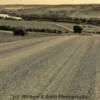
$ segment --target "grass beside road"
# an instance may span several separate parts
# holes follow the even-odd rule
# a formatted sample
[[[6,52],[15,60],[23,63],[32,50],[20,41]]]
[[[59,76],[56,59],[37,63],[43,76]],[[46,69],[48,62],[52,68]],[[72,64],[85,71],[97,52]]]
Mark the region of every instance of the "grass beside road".
[[[0,43],[9,42],[21,40],[25,39],[36,38],[42,37],[55,36],[64,35],[62,34],[50,33],[36,32],[27,32],[29,33],[25,36],[24,37],[20,36],[15,36],[14,37],[13,32],[9,31],[1,31],[0,29]]]
[[[4,20],[0,20],[0,26],[4,26],[17,27],[24,27],[26,29],[32,28],[39,29],[49,29],[53,30],[56,29],[54,30],[66,31],[66,29],[60,26],[55,24],[55,22],[41,21],[18,21]]]

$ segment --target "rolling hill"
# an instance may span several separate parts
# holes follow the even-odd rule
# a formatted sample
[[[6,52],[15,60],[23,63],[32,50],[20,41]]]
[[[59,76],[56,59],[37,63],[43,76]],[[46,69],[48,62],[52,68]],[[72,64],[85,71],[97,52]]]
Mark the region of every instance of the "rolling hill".
[[[99,14],[100,10],[100,5],[93,5],[89,4],[91,5],[6,5],[6,6],[4,5],[0,6],[1,10],[0,8],[0,13],[14,14],[12,15],[16,14],[17,16],[20,15],[18,16],[23,15],[31,15],[29,14],[33,15],[31,14],[35,15],[33,14],[38,15],[45,15],[43,16],[50,15],[55,15],[67,17],[72,17],[81,18],[79,17],[84,18],[100,18],[100,12]]]

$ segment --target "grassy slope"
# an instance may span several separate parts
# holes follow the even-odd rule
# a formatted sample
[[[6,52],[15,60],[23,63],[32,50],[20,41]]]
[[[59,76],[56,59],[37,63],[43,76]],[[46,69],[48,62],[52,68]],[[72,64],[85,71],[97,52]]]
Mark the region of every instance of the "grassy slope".
[[[68,25],[67,27],[66,25],[66,29],[65,27],[62,27],[65,25],[60,26],[58,26],[62,23],[57,23],[42,21],[16,21],[4,20],[0,20],[0,26],[4,25],[11,26],[23,27],[30,28],[35,28],[42,29],[40,28],[49,29],[66,30],[65,31],[69,28],[67,28],[69,26],[69,24],[65,24]],[[18,40],[22,39],[31,38],[43,37],[48,36],[53,36],[60,35],[55,33],[50,33],[36,32],[29,32],[27,36],[23,37],[14,37],[12,34],[12,32],[6,31],[1,31],[0,29],[0,42],[5,42]]]
[[[23,22],[25,21],[22,22],[18,21],[20,22],[16,21],[1,21],[0,25],[5,25],[20,26],[31,27],[35,27],[42,28],[40,27],[48,28],[53,29],[51,28],[64,29],[65,28],[71,30],[69,33],[71,32],[71,34],[73,30],[71,29],[73,29],[73,25],[74,25],[76,24],[66,23],[58,22],[54,23],[50,22],[43,22],[45,21],[39,22],[35,21],[31,22],[26,22],[28,21]],[[24,37],[17,37],[13,36],[12,32],[2,31],[0,29],[0,43],[4,42],[8,42],[24,39],[31,38],[35,38],[49,36],[54,36],[59,35],[59,34],[53,33],[47,33],[33,32],[28,33],[28,35]],[[98,30],[99,31],[100,31],[99,27],[91,25],[80,24],[82,25],[83,28],[84,26],[84,31],[85,33],[89,32],[93,32],[92,33]],[[61,34],[61,35],[65,35],[63,34]]]
[[[0,29],[0,43],[9,42],[16,41],[24,39],[36,38],[43,37],[54,36],[58,36],[60,35],[55,33],[49,34],[51,33],[46,33],[36,32],[38,33],[34,32],[28,32],[28,33],[25,37],[17,36],[13,36],[13,33],[9,31],[1,31]]]
[[[73,23],[69,23],[59,22],[55,22],[41,21],[18,21],[4,20],[0,20],[0,26],[4,25],[5,26],[10,26],[14,27],[12,26],[19,27],[25,27],[26,29],[30,28],[45,29],[53,29],[65,31],[68,30],[70,33],[70,29],[71,31],[73,29],[73,25],[76,25]],[[81,24],[81,26],[88,30],[88,29],[92,30],[96,30],[94,29],[99,30],[100,30],[98,26],[89,25],[83,24]]]
[[[2,26],[2,25],[6,25],[6,26],[15,26],[16,27],[17,26],[17,27],[25,27],[27,30],[28,28],[36,28],[36,29],[51,29],[52,30],[52,29],[61,30],[61,31],[67,31],[67,26],[66,26],[66,28],[63,27],[58,25],[56,23],[53,22],[48,22],[48,21],[11,21],[11,20],[0,20],[0,26]],[[67,24],[66,25],[67,25]]]
[[[54,13],[55,12],[59,13],[60,14],[64,14],[64,16],[78,17],[93,18],[100,18],[100,12],[99,14],[100,10],[100,5],[52,5],[54,6],[50,5],[52,6],[48,5],[40,5],[34,6],[36,5],[26,6],[21,5],[19,6],[1,6],[0,8],[2,8],[1,11],[5,11],[7,13],[12,12],[20,15],[21,14],[37,14],[41,15],[42,14],[46,15],[51,14],[50,12]],[[8,9],[4,10],[6,8],[11,8],[13,7],[22,7],[22,9],[18,9],[14,10],[15,9],[6,10]]]

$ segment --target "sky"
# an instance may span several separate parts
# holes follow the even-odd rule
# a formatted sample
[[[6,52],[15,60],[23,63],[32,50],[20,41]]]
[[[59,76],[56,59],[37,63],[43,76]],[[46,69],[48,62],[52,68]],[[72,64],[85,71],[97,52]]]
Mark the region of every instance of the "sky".
[[[89,3],[94,4],[100,4],[100,0],[0,0],[0,4],[91,4]]]

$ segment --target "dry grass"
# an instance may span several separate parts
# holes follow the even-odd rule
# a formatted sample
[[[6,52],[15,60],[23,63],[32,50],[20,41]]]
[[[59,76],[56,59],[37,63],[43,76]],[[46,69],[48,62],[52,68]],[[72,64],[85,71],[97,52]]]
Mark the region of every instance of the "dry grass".
[[[9,31],[0,31],[0,43],[9,42],[21,40],[26,39],[36,38],[43,37],[53,36],[57,36],[58,35],[59,37],[59,34],[53,33],[50,34],[50,33],[34,32],[27,32],[29,33],[25,36],[24,37],[20,36],[13,36],[13,33]]]

